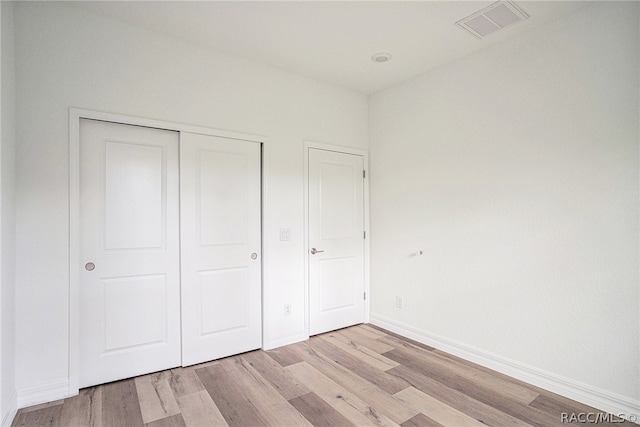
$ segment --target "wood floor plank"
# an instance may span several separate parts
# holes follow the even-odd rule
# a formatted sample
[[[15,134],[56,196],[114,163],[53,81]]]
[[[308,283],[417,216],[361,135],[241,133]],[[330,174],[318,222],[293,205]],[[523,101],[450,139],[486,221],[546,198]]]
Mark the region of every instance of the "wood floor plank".
[[[421,351],[429,352],[433,352],[435,349],[422,345],[416,341],[405,340],[393,335],[389,335],[384,337],[378,338],[378,341],[388,345],[394,347],[394,349],[406,349],[411,350],[417,352],[423,352]]]
[[[144,424],[141,413],[135,383],[133,379],[130,379],[106,384],[102,386],[102,426],[140,426]]]
[[[388,371],[389,374],[396,375],[410,383],[415,388],[431,396],[445,404],[475,419],[484,424],[488,425],[520,427],[526,427],[531,425],[519,419],[509,415],[495,408],[477,400],[459,391],[452,389],[437,381],[405,367],[401,365]]]
[[[415,347],[421,348],[426,350],[431,351],[435,350],[434,347],[424,344],[418,341],[412,339],[384,329],[374,325],[368,324],[368,326],[377,331],[384,334],[381,338],[389,338],[391,337],[399,339]]]
[[[344,388],[322,374],[306,362],[301,362],[286,367],[286,369],[302,382],[314,385],[314,392],[321,398],[351,422],[357,425],[396,426],[400,425],[391,420],[378,409],[373,407],[366,403]]]
[[[266,352],[260,351],[254,351],[241,356],[245,360],[257,371],[283,396],[286,401],[309,393],[309,389],[299,382],[292,376],[277,362],[269,356]]]
[[[537,397],[529,406],[536,407],[541,406],[549,410],[553,409],[556,413],[569,411],[580,412],[593,412],[594,408],[563,396],[558,395],[545,390],[543,390],[540,396]]]
[[[176,400],[172,389],[170,385],[171,371],[163,371],[161,372],[146,375],[134,378],[135,383],[142,416],[144,422],[148,423],[180,413],[180,409]]]
[[[348,344],[353,343],[357,343],[380,354],[393,350],[393,347],[378,340],[378,337],[371,337],[363,330],[359,328],[348,328],[333,332],[337,337],[342,338],[344,342]]]
[[[39,404],[24,408],[21,409],[21,412],[25,413],[28,412],[35,411],[46,408],[54,406],[56,406],[64,404],[65,399],[60,399],[55,401]]]
[[[486,369],[478,369],[478,365],[473,364],[468,362],[462,363],[458,361],[451,361],[439,354],[431,351],[429,355],[432,361],[442,367],[447,367],[453,372],[463,377],[483,384],[487,386],[501,391],[501,393],[507,393],[515,400],[526,405],[539,396],[539,392],[531,387],[506,376],[500,375],[493,371]]]
[[[409,357],[395,349],[386,356],[393,358],[412,371],[433,379],[476,400],[493,407],[531,425],[542,427],[557,425],[559,421],[544,413],[521,402],[509,394],[486,385],[481,382],[475,382],[459,376],[452,372],[442,369],[438,366],[432,366],[413,357]]]
[[[173,392],[176,397],[184,396],[205,390],[193,367],[188,367],[184,368],[180,367],[181,368],[175,368],[170,370],[169,384]]]
[[[186,427],[185,422],[181,414],[178,414],[167,417],[145,424],[145,427]]]
[[[224,359],[221,364],[228,373],[242,389],[244,394],[257,410],[266,420],[271,425],[275,425],[280,424],[290,426],[312,426],[287,400],[283,398],[271,384],[266,380],[242,357],[234,357],[232,358]]]
[[[383,356],[353,341],[345,342],[339,335],[332,333],[328,333],[310,339],[310,341],[321,339],[331,344],[345,352],[357,358],[362,362],[382,371],[398,366],[398,363]]]
[[[268,426],[268,422],[257,410],[244,394],[239,384],[227,372],[220,364],[195,369],[196,373],[210,396],[220,411],[228,425],[232,427],[237,426]]]
[[[401,375],[404,379],[412,378],[415,382],[416,373],[420,374],[439,382],[472,398],[533,426],[544,427],[558,424],[558,420],[538,410],[511,398],[508,394],[502,393],[480,383],[475,383],[456,376],[449,372],[444,372],[437,370],[425,369],[410,358],[404,361],[403,366],[409,369],[409,376]],[[399,367],[394,373],[400,372]]]
[[[325,376],[377,409],[382,410],[392,420],[397,423],[401,423],[414,416],[418,412],[392,396],[391,394],[384,391],[355,373],[352,366],[342,366],[336,363],[328,357],[318,348],[312,348],[313,344],[309,341],[308,346],[300,345],[299,350],[302,356],[308,364],[312,366]],[[319,340],[314,343],[318,346],[326,346],[331,347],[331,344]],[[383,374],[383,371],[377,371]]]
[[[12,424],[12,427],[21,427],[44,426],[52,426],[59,425],[63,404],[58,404],[50,406],[45,406],[29,411],[19,412]]]
[[[302,361],[295,353],[291,351],[289,346],[285,346],[267,351],[266,353],[272,358],[278,362],[281,366],[285,367],[292,364],[298,363]]]
[[[198,369],[216,365],[220,364],[220,360],[214,360],[206,362],[205,362],[195,365],[190,366],[189,368],[196,369]]]
[[[79,390],[79,395],[72,398],[65,399],[60,419],[60,425],[67,426],[102,427],[102,412],[103,386],[97,386]]]
[[[402,427],[446,427],[441,424],[431,419],[423,414],[421,413],[401,424]]]
[[[304,395],[294,398],[289,401],[291,405],[297,409],[300,413],[316,427],[340,427],[353,426],[353,424],[327,403],[314,393],[311,392]]]
[[[561,421],[564,413],[566,417],[570,417],[572,414],[603,413],[587,406],[560,396],[541,395],[529,404],[532,407],[540,410]],[[599,420],[597,423],[598,426],[609,427],[613,427],[617,426],[624,427],[629,427],[635,425],[628,421],[617,418],[616,419],[607,421]]]
[[[442,360],[447,361],[451,360],[456,363],[466,365],[474,368],[474,369],[482,371],[496,377],[512,383],[521,387],[526,388],[538,394],[547,392],[545,390],[517,379],[488,368],[458,357],[437,349],[435,349],[431,352]]]
[[[446,426],[467,427],[484,427],[484,424],[449,406],[413,387],[410,387],[393,395],[400,399],[420,412],[428,414],[428,417],[441,424]]]
[[[409,386],[408,382],[397,377],[398,376],[389,375],[386,371],[382,371],[360,362],[360,360],[350,354],[343,351],[322,340],[310,340],[308,344],[311,348],[329,358],[337,364],[342,366],[350,372],[368,381],[391,395]]]
[[[531,390],[476,369],[471,366],[444,359],[440,356],[430,351],[416,350],[404,347],[384,354],[399,363],[408,366],[407,364],[399,361],[398,358],[405,360],[412,359],[409,363],[415,366],[420,365],[425,369],[438,372],[446,372],[451,379],[465,381],[471,383],[478,384],[494,393],[505,395],[524,404],[528,404],[538,396],[537,392]]]
[[[203,390],[198,392],[178,397],[178,402],[182,416],[187,427],[199,427],[203,426],[220,427],[228,427],[228,424],[207,391]]]
[[[356,326],[356,327],[373,335],[373,336],[377,336],[378,338],[382,337],[387,336],[388,331],[383,330],[383,329],[369,323],[367,324],[361,324]]]

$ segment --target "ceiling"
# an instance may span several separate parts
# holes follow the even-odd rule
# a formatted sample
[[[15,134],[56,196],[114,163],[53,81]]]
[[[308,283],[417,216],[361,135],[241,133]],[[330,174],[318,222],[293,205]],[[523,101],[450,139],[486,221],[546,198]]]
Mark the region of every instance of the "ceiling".
[[[481,50],[581,8],[590,3],[579,1],[515,1],[517,5],[530,16],[529,20],[515,24],[480,40],[454,25],[457,21],[493,3],[489,1],[448,1],[166,1],[76,1],[67,4],[196,43],[216,51],[270,65],[288,71],[345,87],[366,94],[371,94]],[[393,57],[388,63],[374,63],[370,57],[377,52],[389,52]]]

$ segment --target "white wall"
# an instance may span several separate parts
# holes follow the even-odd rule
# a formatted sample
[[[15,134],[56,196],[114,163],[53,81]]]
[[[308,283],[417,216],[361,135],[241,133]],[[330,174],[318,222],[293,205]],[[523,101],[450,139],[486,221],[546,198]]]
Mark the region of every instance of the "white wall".
[[[639,171],[639,46],[637,2],[605,2],[592,4],[570,16],[372,96],[370,101],[372,321],[486,360],[494,357],[500,366],[513,365],[556,382],[583,390],[640,411]],[[395,308],[395,296],[403,296],[405,308]],[[418,249],[425,251],[422,257],[409,256]]]
[[[15,175],[15,67],[13,2],[0,2],[0,38],[1,42],[0,93],[1,102],[0,127],[1,131],[0,156],[0,321],[0,425],[10,425],[16,409],[15,367]]]
[[[35,396],[53,397],[64,389],[68,374],[68,143],[68,108],[76,107],[262,135],[269,137],[269,154],[266,160],[268,186],[265,237],[265,322],[268,326],[267,346],[283,344],[304,338],[303,283],[303,140],[312,140],[364,149],[368,147],[367,98],[353,92],[256,64],[216,54],[187,43],[60,4],[21,2],[15,8],[17,91],[17,268],[17,381],[21,405],[33,402]],[[291,242],[279,242],[280,227],[291,229]],[[293,316],[284,318],[284,303],[293,303]]]

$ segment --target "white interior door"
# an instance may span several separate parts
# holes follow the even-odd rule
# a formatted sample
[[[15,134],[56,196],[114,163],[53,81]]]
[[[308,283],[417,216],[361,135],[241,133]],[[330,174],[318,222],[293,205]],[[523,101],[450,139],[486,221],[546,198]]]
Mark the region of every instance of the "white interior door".
[[[261,348],[261,166],[260,143],[196,134],[182,133],[180,146],[181,178],[181,236],[183,365],[186,366],[251,350]]]
[[[178,366],[180,362],[179,192],[178,133],[169,131],[83,119],[80,125],[80,309],[79,385],[84,387]]]
[[[364,322],[364,156],[310,148],[308,153],[309,237],[309,268],[310,334],[312,335]]]

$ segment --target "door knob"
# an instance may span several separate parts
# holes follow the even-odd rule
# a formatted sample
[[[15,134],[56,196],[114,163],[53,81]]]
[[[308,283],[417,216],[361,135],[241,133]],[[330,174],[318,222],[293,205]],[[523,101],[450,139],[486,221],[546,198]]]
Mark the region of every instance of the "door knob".
[[[252,253],[251,255],[251,259],[253,260],[257,259],[257,253]]]
[[[85,264],[85,269],[88,271],[93,271],[95,268],[95,264],[93,262],[89,262]]]
[[[314,255],[317,253],[321,253],[325,251],[323,250],[318,250],[315,248],[311,248],[310,252],[313,256]]]

